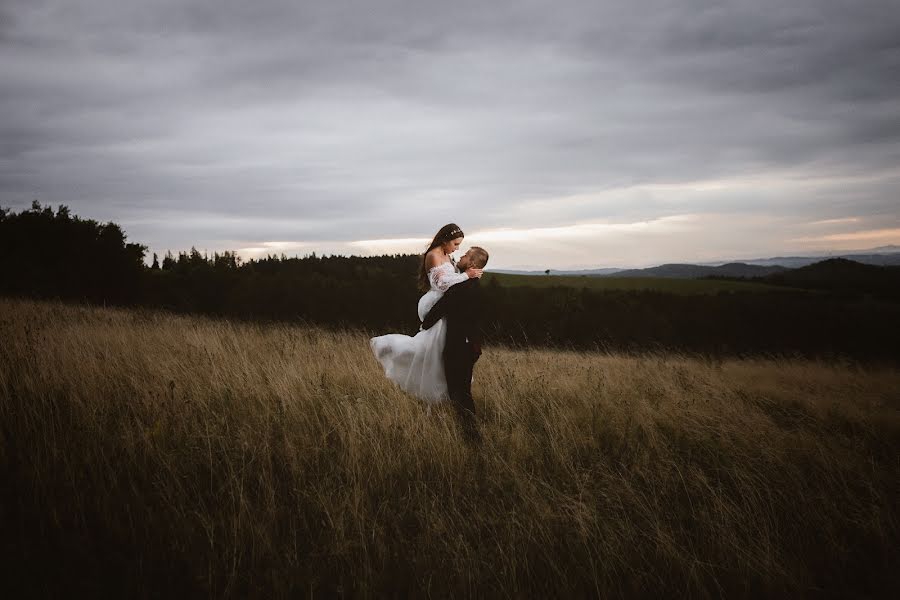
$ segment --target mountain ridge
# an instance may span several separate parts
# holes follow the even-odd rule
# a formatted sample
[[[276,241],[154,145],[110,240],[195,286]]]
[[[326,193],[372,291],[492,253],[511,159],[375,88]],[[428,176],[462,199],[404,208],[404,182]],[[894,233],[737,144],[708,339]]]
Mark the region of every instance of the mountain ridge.
[[[610,277],[650,277],[695,278],[711,276],[752,278],[764,276],[790,269],[796,269],[831,259],[846,259],[863,264],[879,266],[900,266],[900,246],[889,245],[870,249],[854,250],[838,253],[825,253],[791,256],[777,256],[766,258],[740,259],[694,263],[668,263],[642,268],[601,267],[588,269],[563,269],[537,270],[515,269],[489,269],[495,273],[522,275]]]

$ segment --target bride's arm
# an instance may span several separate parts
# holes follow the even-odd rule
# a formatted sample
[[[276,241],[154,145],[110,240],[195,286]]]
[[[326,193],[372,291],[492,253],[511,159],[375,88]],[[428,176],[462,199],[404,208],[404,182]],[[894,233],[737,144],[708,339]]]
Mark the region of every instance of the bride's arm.
[[[443,268],[435,267],[429,273],[429,277],[432,284],[436,289],[442,292],[446,292],[450,287],[456,284],[467,280],[470,276],[466,273],[453,273]]]

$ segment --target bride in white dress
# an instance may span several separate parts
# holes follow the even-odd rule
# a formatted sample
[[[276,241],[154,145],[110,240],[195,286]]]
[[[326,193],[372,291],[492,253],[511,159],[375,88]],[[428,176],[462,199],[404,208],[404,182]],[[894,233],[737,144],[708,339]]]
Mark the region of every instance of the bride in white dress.
[[[448,399],[447,386],[442,357],[446,335],[446,319],[442,319],[428,330],[421,330],[414,336],[391,334],[370,338],[370,345],[386,376],[407,392],[429,403],[435,403]],[[473,277],[481,277],[482,269],[472,268],[463,273],[459,273],[451,256],[459,247],[464,237],[462,230],[456,225],[451,223],[441,228],[434,238],[424,256],[419,275],[420,288],[427,291],[418,301],[418,317],[421,322],[437,301],[449,287]]]

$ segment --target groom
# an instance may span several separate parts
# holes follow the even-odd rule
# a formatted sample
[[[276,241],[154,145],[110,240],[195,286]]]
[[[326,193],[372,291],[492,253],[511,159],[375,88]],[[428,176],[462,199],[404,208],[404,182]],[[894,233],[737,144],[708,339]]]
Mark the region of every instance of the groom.
[[[423,321],[422,328],[428,329],[446,315],[446,338],[443,357],[449,396],[460,419],[466,439],[471,443],[480,444],[482,440],[475,423],[475,409],[471,389],[471,385],[474,365],[480,356],[482,339],[481,327],[482,300],[479,277],[451,286],[432,308]],[[461,273],[471,267],[484,268],[488,260],[488,253],[482,248],[473,245],[458,261],[457,266]]]

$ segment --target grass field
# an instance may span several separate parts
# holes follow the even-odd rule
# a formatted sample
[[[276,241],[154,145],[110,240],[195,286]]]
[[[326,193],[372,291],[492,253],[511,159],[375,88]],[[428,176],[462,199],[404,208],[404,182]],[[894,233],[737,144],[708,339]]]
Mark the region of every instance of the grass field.
[[[500,285],[514,287],[524,286],[539,287],[551,287],[556,286],[594,289],[599,290],[649,290],[684,295],[707,294],[716,294],[722,292],[768,292],[801,291],[795,289],[761,283],[707,279],[685,279],[650,277],[612,277],[523,275],[487,272],[484,276],[485,283],[489,284],[495,278]]]
[[[143,312],[0,299],[0,512],[6,597],[89,594],[119,597],[167,597],[171,594],[223,597],[396,596],[605,597],[639,596],[746,597],[897,597],[900,372],[875,366],[798,361],[706,361],[674,355],[633,356],[487,348],[476,369],[474,388],[485,444],[479,452],[464,445],[450,410],[428,411],[384,380],[362,333],[234,323]]]

